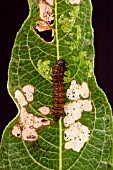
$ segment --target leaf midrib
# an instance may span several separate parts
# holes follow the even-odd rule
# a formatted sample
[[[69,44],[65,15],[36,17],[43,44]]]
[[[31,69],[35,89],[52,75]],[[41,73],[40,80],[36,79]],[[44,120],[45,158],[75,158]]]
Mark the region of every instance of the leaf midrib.
[[[59,170],[62,170],[62,116],[59,121]],[[58,31],[58,25],[57,10],[57,0],[55,0],[55,28],[56,38],[56,42],[57,56],[57,60],[61,59],[60,58],[59,50],[59,46]]]
[[[57,11],[57,0],[55,0],[55,29],[56,37],[56,41],[57,55],[57,60],[61,59],[60,58],[59,49],[59,45],[58,32],[58,24]]]

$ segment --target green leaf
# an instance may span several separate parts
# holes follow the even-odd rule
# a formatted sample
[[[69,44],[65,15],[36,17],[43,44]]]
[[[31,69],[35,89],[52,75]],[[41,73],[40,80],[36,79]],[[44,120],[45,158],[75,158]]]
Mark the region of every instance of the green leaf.
[[[71,4],[69,0],[59,1],[55,0],[55,4],[52,8],[55,15],[55,24],[51,27],[54,29],[55,39],[52,43],[47,43],[37,36],[35,30],[32,28],[36,26],[36,23],[39,19],[38,0],[28,0],[30,12],[28,17],[17,34],[12,52],[12,55],[9,67],[8,80],[8,90],[10,95],[19,109],[19,113],[17,114],[16,118],[11,121],[6,128],[3,133],[0,151],[0,159],[1,157],[0,168],[7,170],[13,170],[17,169],[22,170],[63,170],[111,170],[112,154],[111,155],[112,146],[112,123],[111,108],[105,94],[98,86],[94,74],[94,55],[92,23],[91,24],[92,12],[92,8],[90,0],[82,0],[80,4]],[[71,149],[65,149],[64,132],[66,128],[64,125],[63,120],[64,116],[58,121],[53,121],[52,109],[53,93],[51,77],[51,69],[58,59],[65,59],[68,70],[66,73],[67,77],[64,78],[64,86],[65,90],[70,86],[71,80],[75,79],[78,84],[82,84],[82,82],[87,82],[90,92],[90,99],[92,102],[93,110],[89,112],[84,112],[79,121],[90,129],[91,134],[90,138],[79,152],[74,151]],[[15,98],[14,94],[16,90],[21,90],[26,84],[30,84],[35,88],[34,99],[27,107],[27,111],[37,116],[47,117],[40,113],[37,109],[45,105],[51,108],[50,114],[46,116],[53,122],[48,127],[37,130],[39,136],[37,140],[33,142],[28,142],[16,137],[12,135],[12,129],[16,123],[18,123],[20,115],[20,106]],[[65,101],[70,102],[66,96],[65,97]]]

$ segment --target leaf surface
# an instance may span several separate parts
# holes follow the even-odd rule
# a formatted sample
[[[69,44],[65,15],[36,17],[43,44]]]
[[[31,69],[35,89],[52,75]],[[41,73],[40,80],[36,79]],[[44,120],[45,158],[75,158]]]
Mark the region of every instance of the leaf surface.
[[[94,57],[93,34],[91,22],[92,12],[92,8],[90,0],[82,0],[79,5],[73,5],[68,1],[59,1],[55,0],[53,8],[53,12],[55,13],[55,22],[54,26],[55,40],[50,44],[43,42],[36,34],[33,28],[39,19],[39,9],[37,12],[38,4],[37,0],[30,0],[28,1],[30,13],[28,17],[17,34],[12,52],[12,55],[9,67],[9,72],[8,87],[9,93],[16,104],[19,110],[16,118],[10,122],[4,131],[1,146],[1,164],[0,166],[6,170],[13,170],[17,169],[22,170],[75,170],[100,170],[111,169],[111,166],[106,162],[111,162],[111,137],[112,125],[111,108],[103,91],[98,86],[94,74]],[[51,69],[55,62],[60,59],[64,59],[67,63],[68,70],[66,79],[64,77],[64,86],[66,90],[70,85],[71,80],[75,79],[80,85],[83,81],[88,83],[90,92],[90,96],[93,106],[93,110],[90,112],[85,112],[82,116],[79,121],[90,129],[91,133],[90,139],[78,153],[72,150],[66,150],[64,147],[65,143],[64,138],[64,132],[65,128],[63,122],[63,118],[44,129],[38,131],[39,136],[37,140],[33,142],[27,142],[19,138],[14,137],[12,134],[12,128],[18,121],[20,112],[20,108],[14,96],[14,92],[18,89],[21,90],[26,84],[30,84],[35,87],[34,100],[28,106],[27,111],[37,116],[41,116],[37,109],[44,105],[48,106],[52,108],[53,94],[51,76]],[[47,117],[52,120],[52,110]],[[65,97],[66,102],[70,100]]]

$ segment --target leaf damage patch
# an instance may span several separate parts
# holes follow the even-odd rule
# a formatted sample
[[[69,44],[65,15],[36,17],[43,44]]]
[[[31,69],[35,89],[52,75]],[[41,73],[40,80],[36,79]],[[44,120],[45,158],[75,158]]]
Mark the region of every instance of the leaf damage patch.
[[[46,118],[35,116],[32,114],[27,112],[25,108],[23,107],[22,106],[20,116],[19,123],[14,126],[12,130],[12,134],[16,137],[22,137],[23,140],[33,142],[31,141],[35,141],[38,137],[38,134],[36,130],[37,129],[50,125],[50,121]]]
[[[35,129],[35,128],[27,126],[26,124],[22,129],[22,138],[23,140],[31,142],[36,140],[38,138],[38,134]]]
[[[17,137],[20,138],[22,136],[21,129],[19,124],[17,124],[13,127],[12,132],[12,134]]]
[[[66,33],[70,32],[70,31],[74,32],[72,30],[76,21],[76,19],[79,13],[79,6],[73,6],[72,11],[68,13],[61,14],[59,19],[58,20],[59,23],[62,31]]]
[[[34,87],[33,86],[28,84],[29,85],[24,86],[22,89],[22,90],[24,93],[26,97],[28,102],[34,101],[33,100]]]
[[[39,73],[44,77],[50,80],[51,80],[51,75],[50,77],[51,73],[51,69],[49,65],[50,64],[50,60],[42,61],[43,60],[38,60],[37,67]]]
[[[52,9],[44,0],[40,0],[39,4],[40,18],[42,20],[46,22],[51,26],[54,24],[54,16],[55,16],[52,11]]]
[[[36,23],[36,28],[34,28],[34,29],[37,34],[43,41],[48,43],[52,43],[54,39],[54,30],[52,29],[51,28],[45,21],[41,21],[41,20]]]
[[[14,94],[16,99],[17,99],[18,102],[21,107],[28,105],[28,102],[32,102],[33,100],[34,87],[33,86],[28,84],[29,85],[25,85],[22,89],[22,91],[18,90],[16,90]]]
[[[83,126],[80,122],[76,122],[78,123],[75,123],[72,125],[66,130],[65,129],[64,136],[65,141],[67,141],[65,144],[65,149],[71,149],[77,152],[80,152],[81,148],[85,145],[83,144],[86,143],[89,139],[90,135],[90,131],[84,124]]]
[[[82,0],[66,0],[64,1],[68,4],[75,5],[80,5],[80,4]]]
[[[28,84],[22,88],[22,93],[20,90],[16,90],[15,93],[15,97],[17,100],[21,108],[19,121],[18,122],[13,128],[12,131],[12,135],[16,137],[22,137],[23,140],[31,142],[37,140],[38,138],[38,134],[36,130],[42,127],[44,127],[50,125],[51,122],[46,118],[35,116],[31,113],[28,113],[25,107],[28,106],[29,102],[33,101],[33,99],[34,87],[32,85]],[[39,108],[40,112],[41,110],[44,115],[45,111],[47,115],[50,111],[47,106],[43,106],[43,108]]]
[[[54,5],[54,0],[45,0],[46,2],[52,6]]]
[[[64,118],[64,123],[66,127],[70,126],[70,125],[79,119],[80,119],[80,118],[82,115],[83,111],[87,111],[88,112],[92,110],[92,105],[90,100],[78,100],[76,103],[76,101],[71,103],[65,104],[64,109],[65,114],[66,112],[66,116]]]
[[[45,115],[49,114],[50,112],[50,107],[46,106],[43,106],[38,109],[39,111],[40,112]]]
[[[28,103],[25,97],[21,91],[20,90],[16,90],[15,93],[15,97],[17,100],[20,106],[26,106]]]
[[[70,4],[75,4],[79,5],[81,1],[82,0],[70,0],[70,2],[69,0]]]
[[[81,98],[79,97],[88,98],[89,96],[89,90],[88,86],[86,82],[82,82],[82,84],[80,85],[76,83],[76,80],[72,80],[70,87],[67,89],[66,96],[71,100],[77,100]]]
[[[92,111],[92,104],[91,100],[88,99],[89,97],[90,92],[88,86],[89,85],[85,82],[81,82],[83,83],[80,85],[76,83],[76,80],[72,80],[71,83],[70,87],[67,89],[67,93],[66,94],[69,99],[73,101],[73,102],[68,103],[64,105],[64,111],[66,114],[66,115],[63,120],[64,122],[65,127],[69,127],[65,130],[64,135],[64,140],[66,141],[65,145],[65,149],[72,149],[75,151],[79,152],[84,145],[89,139],[90,135],[90,130],[85,126],[80,123],[81,122],[76,122],[82,115],[83,111],[89,112]]]
[[[36,25],[36,27],[33,27],[35,31],[39,38],[41,38],[44,42],[48,43],[52,43],[54,40],[54,29],[53,29],[50,27],[54,25],[54,20],[55,16],[50,5],[53,5],[53,1],[49,1],[49,0],[48,1],[40,0],[38,6],[39,6],[39,10],[40,18],[37,22]]]

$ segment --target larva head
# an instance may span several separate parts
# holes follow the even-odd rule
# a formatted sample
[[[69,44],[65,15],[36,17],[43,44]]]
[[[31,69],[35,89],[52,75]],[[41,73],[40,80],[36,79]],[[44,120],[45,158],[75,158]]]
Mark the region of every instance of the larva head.
[[[65,66],[65,63],[67,63],[63,60],[59,60],[58,59],[57,64],[61,66]]]

